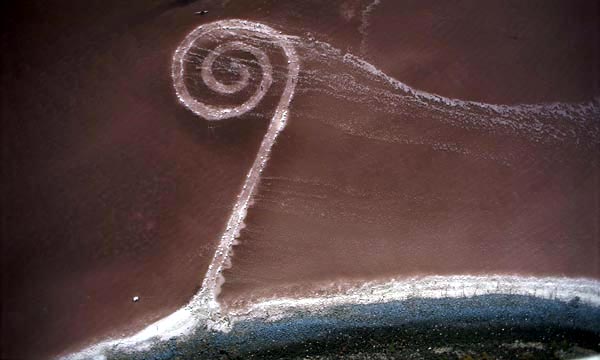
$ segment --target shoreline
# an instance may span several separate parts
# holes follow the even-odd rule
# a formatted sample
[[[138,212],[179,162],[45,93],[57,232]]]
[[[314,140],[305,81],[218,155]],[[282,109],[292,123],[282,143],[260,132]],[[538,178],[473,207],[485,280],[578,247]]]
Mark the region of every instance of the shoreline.
[[[600,308],[587,305],[577,300],[566,302],[519,295],[480,295],[466,298],[410,299],[373,304],[354,304],[338,305],[315,311],[297,309],[284,318],[267,321],[263,319],[251,318],[234,323],[230,331],[222,332],[200,327],[186,337],[165,339],[140,352],[130,349],[115,349],[107,351],[105,359],[140,359],[148,357],[166,359],[181,357],[230,355],[234,358],[294,358],[310,355],[340,355],[340,351],[350,354],[384,349],[391,344],[400,349],[399,341],[414,352],[451,347],[492,350],[501,343],[505,347],[521,343],[544,342],[543,346],[562,340],[569,347],[575,346],[587,348],[599,353],[600,345],[593,341],[600,332]],[[375,340],[379,341],[379,346],[374,346]]]
[[[132,337],[105,341],[77,352],[59,357],[64,359],[73,360],[90,358],[105,359],[107,354],[121,352],[129,354],[140,353],[171,340],[185,342],[188,337],[202,331],[228,336],[236,331],[236,327],[249,323],[269,324],[281,321],[291,321],[300,314],[300,319],[309,316],[320,318],[326,323],[327,314],[338,313],[337,307],[375,307],[395,302],[412,301],[433,302],[445,300],[457,302],[489,297],[501,299],[516,298],[526,298],[534,302],[544,303],[548,301],[561,306],[567,306],[575,304],[596,314],[600,314],[600,281],[589,279],[573,279],[552,277],[484,276],[432,276],[398,282],[390,282],[376,285],[372,283],[350,290],[344,294],[321,297],[292,299],[288,298],[274,299],[256,303],[243,310],[226,313],[221,316],[210,314],[200,301],[196,300],[169,316],[149,326]],[[493,302],[494,306],[489,308],[489,316],[496,316],[496,310],[503,311],[501,302]],[[451,313],[447,311],[439,316],[447,316]],[[372,323],[376,324],[379,320],[371,319]],[[459,311],[456,316],[462,316]]]

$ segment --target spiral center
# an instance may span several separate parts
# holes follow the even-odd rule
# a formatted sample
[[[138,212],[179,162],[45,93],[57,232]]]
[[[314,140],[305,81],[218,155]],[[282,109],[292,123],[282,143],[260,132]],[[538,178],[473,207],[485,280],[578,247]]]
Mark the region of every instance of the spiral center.
[[[263,51],[251,45],[245,44],[238,41],[223,44],[218,46],[204,58],[202,65],[201,75],[204,82],[210,89],[222,94],[231,94],[236,93],[245,88],[248,84],[250,73],[246,65],[236,63],[239,75],[239,79],[232,84],[226,84],[216,79],[213,73],[213,67],[215,60],[227,52],[237,50],[245,51],[253,55],[256,59],[261,68],[262,72],[261,89],[268,90],[272,82],[271,66],[267,56]]]

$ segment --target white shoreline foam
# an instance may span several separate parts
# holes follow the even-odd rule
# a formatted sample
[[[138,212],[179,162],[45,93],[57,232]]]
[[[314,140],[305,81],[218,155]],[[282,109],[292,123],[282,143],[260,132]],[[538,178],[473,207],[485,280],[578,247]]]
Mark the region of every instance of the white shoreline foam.
[[[576,297],[583,303],[595,306],[600,306],[600,281],[584,278],[544,277],[532,277],[512,275],[487,275],[483,276],[463,275],[430,276],[414,277],[400,280],[378,281],[368,282],[335,294],[302,298],[277,298],[261,300],[242,308],[231,311],[232,323],[250,318],[262,318],[268,321],[274,321],[284,317],[291,312],[298,310],[320,311],[333,306],[352,304],[363,304],[384,303],[415,298],[456,298],[495,294],[533,296],[539,298],[563,301],[569,301]]]

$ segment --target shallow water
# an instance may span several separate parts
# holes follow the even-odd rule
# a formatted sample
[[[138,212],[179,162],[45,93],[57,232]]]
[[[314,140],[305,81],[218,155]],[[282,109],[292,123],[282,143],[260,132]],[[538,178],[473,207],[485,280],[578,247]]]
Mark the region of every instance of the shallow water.
[[[300,39],[296,43],[302,66],[288,125],[275,145],[231,257],[231,268],[225,271],[220,300],[227,305],[241,306],[260,297],[303,296],[329,283],[441,274],[514,274],[600,278],[597,229],[598,127],[599,101],[522,105],[498,105],[445,98],[411,88],[357,57],[322,43]]]

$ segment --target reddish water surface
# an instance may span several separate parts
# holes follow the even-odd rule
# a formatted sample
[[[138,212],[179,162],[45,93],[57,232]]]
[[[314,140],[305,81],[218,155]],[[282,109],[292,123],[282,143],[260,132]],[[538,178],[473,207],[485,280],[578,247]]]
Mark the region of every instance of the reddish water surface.
[[[300,52],[306,76],[301,77],[292,106],[290,123],[276,144],[232,258],[219,299],[227,306],[240,306],[259,297],[306,295],[326,284],[436,274],[511,274],[600,278],[600,239],[598,229],[598,187],[599,175],[597,125],[598,110],[584,117],[590,128],[582,130],[558,113],[545,116],[532,112],[522,116],[513,108],[507,118],[517,120],[518,131],[495,123],[495,116],[476,106],[461,111],[432,102],[423,105],[395,96],[403,91],[377,81],[343,62],[341,56],[327,55],[325,60],[307,50]],[[384,1],[370,10],[359,49],[370,62],[389,75],[420,89],[456,98],[502,104],[561,101],[589,101],[598,95],[598,74],[595,67],[598,16],[590,9],[562,3],[546,4],[493,3],[480,8],[471,3],[401,3]],[[577,135],[559,139],[545,135],[540,129],[562,128]],[[544,123],[538,130],[532,125],[539,121]]]
[[[170,78],[171,54],[185,35],[199,24],[226,18],[244,18],[264,22],[287,33],[320,40],[365,58],[386,73],[414,87],[446,96],[497,103],[556,101],[586,101],[598,95],[598,7],[592,2],[406,2],[383,1],[365,14],[369,1],[274,1],[260,2],[147,1],[30,2],[3,9],[2,100],[2,358],[41,358],[76,349],[100,339],[133,332],[185,304],[197,290],[268,121],[277,95],[273,94],[249,115],[210,126],[177,104]],[[537,142],[529,135],[447,124],[435,112],[403,113],[401,106],[368,105],[379,96],[373,90],[341,89],[335,96],[318,91],[326,87],[326,74],[338,88],[341,74],[352,73],[361,84],[389,95],[397,92],[343,66],[332,68],[314,58],[301,59],[301,68],[316,71],[302,74],[292,105],[290,122],[275,148],[226,277],[221,299],[228,303],[247,297],[288,293],[290,288],[310,289],[311,282],[366,279],[421,273],[505,272],[600,277],[598,247],[598,147],[585,133],[555,142]],[[205,16],[192,15],[198,10],[210,10]],[[440,150],[442,145],[455,146],[453,151]]]
[[[3,91],[3,150],[2,323],[2,358],[35,358],[48,356],[105,338],[133,332],[184,305],[198,289],[231,208],[264,131],[266,121],[256,117],[246,121],[224,123],[211,127],[179,105],[174,95],[170,73],[172,55],[179,42],[200,20],[192,14],[199,5],[180,6],[176,3],[129,3],[96,1],[77,4],[61,2],[22,5],[10,10],[8,45],[4,48]],[[140,302],[132,303],[132,296],[140,296]]]

